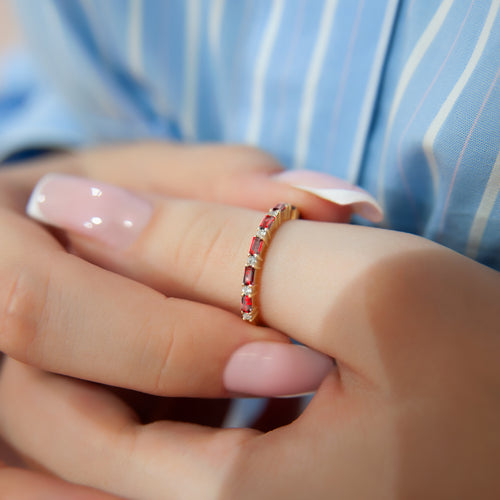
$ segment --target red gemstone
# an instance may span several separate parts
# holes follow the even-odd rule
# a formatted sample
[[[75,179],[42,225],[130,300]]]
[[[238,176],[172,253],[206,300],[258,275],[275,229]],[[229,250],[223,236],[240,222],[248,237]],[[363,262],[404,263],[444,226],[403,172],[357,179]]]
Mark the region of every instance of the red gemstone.
[[[275,211],[284,211],[286,209],[287,205],[283,203],[279,203],[275,206],[274,206],[272,210]]]
[[[270,215],[266,215],[261,222],[260,226],[258,227],[261,229],[268,229],[272,225],[275,220],[275,217]]]
[[[263,246],[263,240],[255,235],[252,240],[250,249],[249,253],[252,255],[256,255],[260,254]]]
[[[253,307],[252,298],[247,295],[243,295],[241,301],[241,311],[244,313],[249,313],[251,312]]]
[[[255,270],[253,267],[247,266],[245,268],[243,282],[244,285],[253,285],[254,283],[255,274]]]

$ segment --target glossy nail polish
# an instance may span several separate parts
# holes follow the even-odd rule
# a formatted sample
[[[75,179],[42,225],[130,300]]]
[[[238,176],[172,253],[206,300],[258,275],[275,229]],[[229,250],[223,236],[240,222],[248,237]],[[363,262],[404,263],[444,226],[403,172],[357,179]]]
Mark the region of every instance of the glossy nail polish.
[[[287,396],[312,392],[317,389],[326,375],[333,367],[333,360],[324,354],[300,345],[269,342],[252,342],[241,347],[232,355],[225,369],[223,379],[226,389],[232,392],[264,397]]]
[[[29,216],[44,223],[91,238],[113,247],[120,248],[126,248],[138,237],[151,218],[153,207],[149,202],[134,194],[122,188],[86,178],[57,174],[48,174],[41,179],[36,186],[27,205],[26,211]]]

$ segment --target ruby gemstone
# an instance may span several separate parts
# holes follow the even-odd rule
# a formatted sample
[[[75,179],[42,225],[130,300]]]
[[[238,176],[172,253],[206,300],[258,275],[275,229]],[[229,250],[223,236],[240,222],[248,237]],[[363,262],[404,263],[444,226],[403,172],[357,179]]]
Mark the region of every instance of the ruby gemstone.
[[[251,312],[253,307],[252,298],[247,295],[243,295],[241,301],[241,311],[244,313],[249,313]]]
[[[255,270],[253,267],[247,266],[245,269],[244,273],[243,284],[247,286],[255,284],[254,283],[255,274]]]
[[[275,211],[284,211],[286,209],[287,205],[283,203],[279,203],[275,206],[274,206],[272,210]]]
[[[275,220],[275,217],[270,215],[266,215],[261,222],[260,226],[258,227],[261,229],[269,229]]]
[[[249,253],[252,255],[258,255],[261,253],[263,245],[263,240],[255,235],[252,240],[250,249]]]

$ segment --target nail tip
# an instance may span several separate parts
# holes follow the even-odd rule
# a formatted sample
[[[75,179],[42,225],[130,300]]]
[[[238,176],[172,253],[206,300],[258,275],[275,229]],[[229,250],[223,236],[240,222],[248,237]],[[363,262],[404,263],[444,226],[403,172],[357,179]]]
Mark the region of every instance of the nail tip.
[[[261,342],[257,341],[246,345],[237,350],[231,357],[226,366],[223,376],[223,382],[226,389],[231,392],[260,397],[297,397],[303,394],[314,393],[333,366],[333,361],[329,356],[301,345],[289,344],[275,344],[271,342]]]
[[[39,179],[33,190],[25,209],[26,214],[31,218],[45,224],[88,237],[112,247],[124,249],[132,244],[148,223],[153,212],[153,205],[148,201],[120,187],[106,184],[83,177],[64,174],[50,173]]]
[[[38,182],[32,192],[29,199],[25,209],[26,214],[31,218],[42,222],[47,223],[47,221],[44,216],[40,208],[40,203],[39,198],[41,194],[44,185],[46,181],[47,176],[43,176]]]
[[[384,219],[384,214],[382,209],[378,203],[374,201],[373,204],[368,205],[360,206],[354,210],[356,214],[374,223],[381,223]]]
[[[352,206],[355,213],[364,218],[372,222],[377,223],[382,221],[384,217],[383,210],[375,199],[369,193],[359,190],[351,190],[336,188],[310,188],[312,187],[297,184],[291,186],[297,189],[307,192],[332,203],[343,206]]]

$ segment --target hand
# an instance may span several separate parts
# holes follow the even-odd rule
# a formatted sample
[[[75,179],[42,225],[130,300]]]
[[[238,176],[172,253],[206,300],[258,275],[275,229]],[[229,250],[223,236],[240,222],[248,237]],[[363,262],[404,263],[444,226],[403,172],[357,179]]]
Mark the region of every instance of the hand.
[[[261,285],[262,317],[269,326],[335,358],[336,362],[308,408],[293,424],[265,434],[248,429],[217,430],[184,423],[163,421],[145,426],[138,423],[127,406],[104,389],[89,384],[43,373],[10,360],[0,383],[0,424],[16,447],[63,478],[130,497],[151,498],[331,498],[332,491],[340,498],[420,498],[499,497],[500,486],[495,469],[500,460],[500,435],[497,424],[500,415],[497,305],[500,299],[499,274],[422,238],[383,230],[295,220],[280,227],[267,254]],[[238,303],[233,297],[241,279],[242,264],[235,255],[244,253],[262,213],[197,202],[158,198],[155,210],[158,215],[127,251],[120,252],[68,234],[76,252],[100,263],[115,255],[120,273],[141,273],[153,266],[157,270],[156,283],[168,293],[182,282],[182,295],[237,313]],[[274,382],[262,368],[270,353],[279,361],[289,346],[266,343],[250,355],[247,344],[232,354],[225,372],[226,389],[240,392]],[[183,243],[182,253],[168,251],[178,240],[174,237],[202,214],[207,224],[195,226]],[[37,436],[37,444],[29,439],[30,432]]]
[[[77,174],[119,183],[123,186],[158,195],[202,197],[232,203],[238,200],[235,192],[244,192],[240,202],[245,205],[268,208],[275,200],[284,197],[300,202],[310,216],[336,220],[348,218],[351,209],[337,206],[284,184],[272,181],[269,176],[281,170],[267,155],[248,148],[222,147],[183,148],[158,144],[148,144],[119,149],[89,152],[73,157],[56,158],[24,168],[5,170],[0,173],[0,226],[7,237],[2,239],[0,254],[1,349],[23,361],[47,370],[71,376],[160,395],[219,397],[228,395],[222,384],[222,371],[231,352],[251,340],[288,341],[283,335],[269,329],[251,327],[226,311],[192,301],[165,299],[163,283],[156,278],[164,266],[164,241],[147,248],[152,254],[140,269],[130,265],[122,274],[134,278],[136,282],[92,265],[66,252],[63,240],[25,217],[24,210],[29,194],[40,177],[49,171]],[[89,259],[111,270],[120,270],[119,252],[107,252],[107,262],[103,261],[104,253],[97,246]],[[184,280],[181,276],[176,287],[169,290],[170,297],[184,298]],[[138,203],[144,214],[149,212],[149,202]],[[174,334],[176,339],[175,348],[171,348]],[[181,226],[179,235],[188,230]]]
[[[4,303],[2,333],[11,332],[15,341],[9,348],[15,349],[16,335],[25,340],[34,335],[33,326],[41,326],[39,334],[51,331],[51,322],[44,322],[44,312],[57,326],[53,334],[65,334],[65,341],[56,349],[41,342],[35,349],[28,348],[20,357],[39,366],[71,375],[140,389],[162,394],[227,393],[220,382],[222,365],[217,369],[217,360],[206,357],[202,364],[209,365],[209,378],[204,377],[202,369],[199,377],[191,376],[188,384],[165,387],[151,387],[159,376],[160,363],[140,367],[141,376],[130,376],[135,364],[140,362],[141,346],[152,340],[151,351],[169,343],[167,338],[160,339],[161,330],[151,339],[147,329],[155,330],[155,320],[164,321],[165,306],[163,298],[144,287],[131,286],[129,281],[109,279],[111,275],[66,255],[58,234],[48,234],[24,218],[24,209],[29,193],[38,179],[46,173],[56,171],[98,177],[158,193],[202,197],[228,203],[235,202],[265,206],[282,196],[295,199],[305,206],[310,216],[335,220],[347,219],[352,209],[336,206],[271,180],[269,176],[280,171],[280,167],[269,157],[251,148],[225,147],[181,148],[165,144],[151,143],[94,151],[31,163],[26,166],[3,170],[0,174],[0,214],[4,233],[9,235],[1,247],[3,300],[9,300],[16,314],[10,316],[10,325],[6,322],[8,309]],[[188,417],[213,425],[224,415],[225,404],[192,400],[170,401],[168,407],[160,400],[145,401],[145,397],[126,393],[127,402],[133,398],[143,422],[160,417],[184,419],[188,411],[197,413]],[[56,268],[61,258],[65,261],[64,269],[51,284],[58,299],[54,302],[48,297],[44,285],[48,281],[50,268]],[[138,337],[137,350],[124,354],[127,335],[136,335],[138,328],[144,328],[144,337]],[[230,343],[237,347],[242,324],[230,318],[226,328],[232,328]],[[277,333],[262,331],[247,338],[283,340]],[[177,352],[169,371],[175,372],[177,363],[191,364],[191,352],[185,352],[187,358],[182,362]],[[125,308],[129,315],[120,310],[125,302],[146,303],[144,310]],[[217,347],[217,336],[207,335],[210,347],[224,357],[224,348]],[[107,335],[103,334],[104,324],[99,326],[92,319],[103,314],[108,318]],[[101,296],[85,292],[85,285],[93,288],[93,282],[101,283]],[[6,477],[20,477],[21,472],[13,474],[7,469],[0,480],[3,487]],[[15,276],[19,277],[16,296],[9,296]],[[108,340],[114,334],[122,348],[115,349]],[[83,318],[78,329],[70,329],[75,317]],[[245,182],[247,198],[236,196]],[[106,295],[111,289],[116,302],[112,305]],[[259,189],[254,197],[249,194],[258,183]],[[68,333],[80,340],[74,343]],[[193,175],[200,183],[193,183]]]
[[[1,497],[7,499],[40,500],[65,500],[69,499],[76,500],[116,500],[119,498],[114,496],[88,488],[71,484],[57,478],[46,475],[36,472],[19,469],[6,466],[0,462],[0,475]]]

